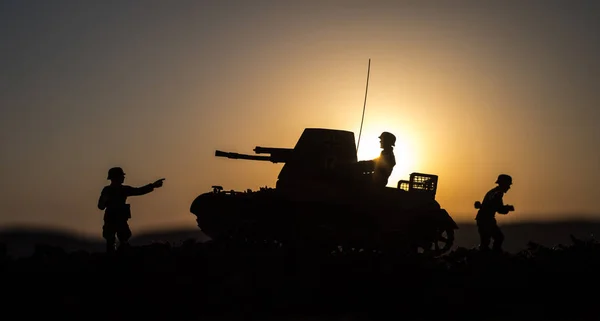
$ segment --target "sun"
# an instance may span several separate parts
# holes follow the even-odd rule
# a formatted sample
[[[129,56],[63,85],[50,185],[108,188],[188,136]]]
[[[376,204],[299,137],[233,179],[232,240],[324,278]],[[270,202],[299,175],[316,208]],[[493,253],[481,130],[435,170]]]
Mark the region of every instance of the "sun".
[[[396,161],[396,165],[394,167],[387,186],[396,187],[399,179],[408,179],[410,173],[414,172],[417,162],[416,155],[408,141],[404,140],[396,135],[397,140],[394,149],[394,153]],[[381,152],[380,142],[378,136],[380,135],[372,135],[368,137],[363,136],[359,142],[357,154],[358,160],[368,160],[378,158]]]

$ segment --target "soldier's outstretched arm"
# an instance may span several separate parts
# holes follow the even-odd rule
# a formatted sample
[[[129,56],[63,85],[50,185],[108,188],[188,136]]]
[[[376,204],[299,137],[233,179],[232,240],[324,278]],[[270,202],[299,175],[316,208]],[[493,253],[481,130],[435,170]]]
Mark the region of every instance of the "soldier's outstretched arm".
[[[147,185],[139,187],[135,187],[127,186],[127,188],[125,188],[127,196],[139,196],[147,194],[153,191],[154,189],[154,185],[152,184],[147,184]]]
[[[162,182],[166,179],[162,178],[164,179],[160,179],[153,183],[140,187],[132,187],[128,186],[127,190],[127,195],[130,196],[138,196],[147,194],[151,192],[156,188],[162,187]]]

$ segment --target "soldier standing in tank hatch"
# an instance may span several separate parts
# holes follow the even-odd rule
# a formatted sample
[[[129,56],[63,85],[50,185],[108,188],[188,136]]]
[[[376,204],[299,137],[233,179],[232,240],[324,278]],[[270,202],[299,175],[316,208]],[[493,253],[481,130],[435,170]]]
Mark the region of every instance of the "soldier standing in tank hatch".
[[[118,238],[121,246],[126,247],[130,244],[128,242],[132,234],[127,221],[131,218],[130,205],[126,203],[127,197],[143,195],[151,192],[156,188],[162,187],[164,179],[160,179],[150,184],[140,187],[133,187],[123,184],[125,178],[125,174],[122,168],[118,167],[109,169],[107,179],[111,180],[111,184],[103,188],[98,203],[98,208],[105,211],[104,218],[103,237],[106,241],[106,251],[110,253],[115,251],[116,236]]]
[[[480,240],[480,250],[484,251],[489,250],[489,245],[492,238],[494,239],[493,250],[498,252],[502,252],[502,245],[504,240],[504,236],[496,222],[495,215],[496,213],[505,215],[514,210],[513,205],[504,205],[503,200],[503,195],[511,188],[512,182],[512,177],[506,174],[500,174],[496,181],[497,186],[486,193],[483,202],[476,201],[474,205],[476,209],[479,209],[476,218]]]
[[[393,146],[395,146],[396,139],[395,135],[388,132],[384,132],[379,136],[380,142],[380,147],[383,149],[380,154],[379,158],[375,159],[375,163],[374,180],[376,185],[380,186],[385,187],[396,163],[395,156],[393,150]]]
[[[380,147],[383,149],[379,157],[372,160],[365,161],[361,161],[358,163],[367,164],[366,168],[373,168],[372,183],[378,187],[385,187],[396,163],[395,156],[393,152],[393,146],[395,146],[396,136],[388,132],[384,132],[379,136],[380,142]]]

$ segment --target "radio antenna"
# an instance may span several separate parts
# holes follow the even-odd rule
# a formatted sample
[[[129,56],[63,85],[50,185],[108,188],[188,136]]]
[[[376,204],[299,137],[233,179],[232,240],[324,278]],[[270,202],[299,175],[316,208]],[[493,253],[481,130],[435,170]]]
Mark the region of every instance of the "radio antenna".
[[[368,88],[370,72],[370,65],[371,59],[369,58],[368,64],[368,68],[366,85],[364,101],[363,109],[359,134],[357,145],[357,153],[359,147],[362,130],[366,105]]]

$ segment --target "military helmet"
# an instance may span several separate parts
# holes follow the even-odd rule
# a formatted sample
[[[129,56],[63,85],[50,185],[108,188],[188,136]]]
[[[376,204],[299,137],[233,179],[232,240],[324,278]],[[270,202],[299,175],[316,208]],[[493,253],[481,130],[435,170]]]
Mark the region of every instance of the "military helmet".
[[[500,174],[497,179],[495,183],[498,184],[504,184],[511,185],[512,183],[512,178],[510,175],[504,174]]]
[[[121,167],[114,167],[110,169],[109,168],[107,179],[110,179],[108,180],[118,177],[126,175]]]
[[[389,142],[391,146],[395,146],[396,136],[389,132],[384,132],[378,137],[383,141]]]

